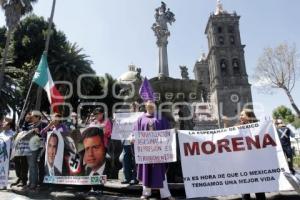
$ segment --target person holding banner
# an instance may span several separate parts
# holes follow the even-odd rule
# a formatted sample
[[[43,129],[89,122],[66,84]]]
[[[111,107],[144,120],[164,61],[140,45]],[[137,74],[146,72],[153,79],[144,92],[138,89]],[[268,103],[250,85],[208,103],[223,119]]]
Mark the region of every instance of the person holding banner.
[[[93,112],[94,119],[90,125],[91,126],[98,126],[102,128],[103,130],[104,138],[103,142],[104,141],[105,148],[108,148],[109,142],[111,136],[112,130],[112,125],[109,119],[105,119],[104,114],[104,109],[101,107],[97,107]]]
[[[240,116],[239,123],[238,125],[253,123],[258,122],[258,121],[253,110],[251,109],[245,108],[241,111]],[[256,199],[259,200],[266,200],[266,198],[265,193],[255,193]],[[250,200],[251,198],[250,194],[242,194],[242,200]]]
[[[123,169],[125,180],[120,183],[123,184],[128,184],[133,185],[138,184],[139,181],[137,179],[136,166],[134,154],[134,147],[130,140],[123,140],[122,142],[124,155],[122,165],[123,163]],[[137,102],[133,102],[131,105],[131,112],[138,112],[138,104]]]
[[[151,195],[151,188],[159,188],[160,192],[161,199],[167,199],[171,200],[175,199],[171,195],[168,186],[167,179],[166,175],[167,167],[165,163],[156,163],[154,164],[138,164],[137,169],[138,175],[138,179],[142,182],[143,188],[141,199],[148,199]],[[136,131],[145,131],[162,130],[169,129],[169,122],[162,116],[157,116],[155,112],[154,94],[151,86],[146,77],[141,86],[139,93],[145,104],[146,113],[139,118],[134,129]]]
[[[15,168],[16,176],[18,177],[17,181],[11,184],[11,186],[18,186],[22,187],[27,185],[28,175],[28,165],[26,156],[15,156],[13,159],[13,160],[15,164]],[[24,122],[21,128],[21,131],[29,131],[30,123],[31,125],[31,121],[32,115],[31,117],[31,112],[28,112],[25,117]],[[18,132],[17,136],[19,134]]]
[[[277,119],[275,122],[275,123],[277,130],[278,136],[279,136],[283,151],[286,157],[288,164],[290,170],[293,175],[295,174],[295,171],[293,167],[293,150],[292,150],[290,138],[292,134],[291,130],[285,125],[281,119]]]
[[[52,118],[52,121],[40,132],[41,136],[45,139],[47,136],[47,132],[51,130],[52,131],[57,131],[61,133],[61,134],[68,133],[69,131],[68,127],[65,125],[64,124],[62,120],[61,121],[62,115],[58,113],[55,113]]]
[[[10,154],[12,147],[11,143],[15,133],[14,129],[15,127],[13,119],[12,119],[5,117],[1,125],[0,130],[1,128],[0,136],[1,140],[0,145],[0,163],[4,164],[5,160],[9,160],[10,160],[11,154]],[[7,170],[9,170],[9,161],[7,163]],[[8,151],[7,150],[7,143],[10,143]],[[3,189],[6,189],[6,186],[4,186]],[[3,175],[3,171],[0,173]],[[7,175],[8,177],[8,173],[7,171]],[[3,168],[1,169],[3,170]],[[2,183],[2,180],[1,181]]]
[[[38,182],[38,176],[41,171],[39,173],[38,167],[38,162],[39,148],[37,145],[33,145],[31,149],[31,155],[29,156],[27,156],[27,161],[29,168],[29,179],[28,188],[31,190],[35,190],[37,186]],[[41,121],[42,115],[43,114],[39,111],[35,111],[37,110],[31,112],[31,125],[29,129],[34,131],[37,135],[32,136],[32,137],[30,140],[34,138],[33,144],[39,144],[34,142],[37,142],[37,139],[38,135],[42,129],[46,127],[47,124]]]
[[[8,118],[4,118],[4,119],[1,125],[1,130],[0,135],[3,135],[10,138],[11,140],[15,134],[14,130],[13,132],[14,127],[14,123],[12,119]]]
[[[1,124],[0,129],[1,129],[0,136],[0,167],[1,171],[0,182],[0,190],[3,189],[7,189],[8,178],[9,174],[9,166],[11,145],[11,141],[14,134],[14,132],[12,129],[14,128],[13,121],[12,119],[6,118],[5,118]]]
[[[32,117],[31,112],[28,112],[25,117],[24,122],[21,128],[21,131],[29,131],[29,130],[31,123],[31,119]]]

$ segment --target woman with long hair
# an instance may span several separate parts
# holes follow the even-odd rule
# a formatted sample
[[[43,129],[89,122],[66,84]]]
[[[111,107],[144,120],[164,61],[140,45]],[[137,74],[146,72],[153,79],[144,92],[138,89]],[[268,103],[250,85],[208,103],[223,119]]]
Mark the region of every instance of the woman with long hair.
[[[258,121],[253,110],[248,108],[244,108],[241,112],[240,114],[239,125],[253,123],[258,122]],[[266,200],[266,198],[265,193],[255,193],[256,199],[259,200]],[[250,194],[242,194],[242,200],[250,200],[251,198]]]

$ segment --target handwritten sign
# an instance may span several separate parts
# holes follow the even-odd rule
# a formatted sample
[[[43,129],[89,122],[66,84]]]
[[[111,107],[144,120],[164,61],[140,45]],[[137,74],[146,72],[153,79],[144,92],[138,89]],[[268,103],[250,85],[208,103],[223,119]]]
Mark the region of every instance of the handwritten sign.
[[[133,131],[134,125],[138,119],[143,113],[141,112],[134,112],[132,113],[116,113],[114,114],[115,118],[113,125],[112,134],[111,138],[115,140],[130,140],[133,134]]]
[[[135,157],[136,163],[140,164],[159,163],[163,163],[176,162],[177,158],[176,157],[176,134],[174,129],[167,129],[169,130],[151,131],[137,131],[133,134],[135,134],[135,141],[134,145],[135,153]]]

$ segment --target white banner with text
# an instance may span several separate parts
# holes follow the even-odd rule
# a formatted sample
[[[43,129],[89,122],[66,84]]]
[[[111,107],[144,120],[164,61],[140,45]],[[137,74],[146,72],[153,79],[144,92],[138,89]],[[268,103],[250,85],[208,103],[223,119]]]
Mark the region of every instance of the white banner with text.
[[[177,158],[176,157],[176,136],[175,129],[167,129],[169,130],[151,131],[137,131],[134,133],[135,139],[134,147],[135,155],[135,159],[137,164],[163,163],[176,162]]]
[[[115,113],[114,116],[114,121],[113,125],[112,134],[111,138],[115,140],[130,140],[133,134],[133,132],[134,126],[138,119],[143,113],[141,112],[133,112],[131,113]]]
[[[289,190],[294,190],[288,182],[283,173],[289,171],[282,149],[279,138],[276,133],[275,128],[271,121],[266,121],[262,123],[256,123],[227,128],[222,129],[198,131],[178,131],[181,159],[184,182],[186,194],[188,198],[205,197],[223,195],[242,194],[246,193],[271,192]]]
[[[0,135],[0,188],[7,187],[8,181],[9,168],[10,152],[10,148],[11,142],[10,138],[6,136],[3,134],[4,135]]]

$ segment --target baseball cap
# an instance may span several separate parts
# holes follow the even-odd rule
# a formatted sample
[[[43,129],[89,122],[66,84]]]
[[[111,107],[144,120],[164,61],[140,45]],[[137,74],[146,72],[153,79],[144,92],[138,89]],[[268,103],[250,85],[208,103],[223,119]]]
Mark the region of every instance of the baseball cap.
[[[41,112],[37,110],[34,110],[30,113],[34,116],[40,116],[41,117],[42,116]]]
[[[95,114],[104,113],[104,109],[102,107],[98,107],[94,109],[96,110],[93,111],[94,116]]]

